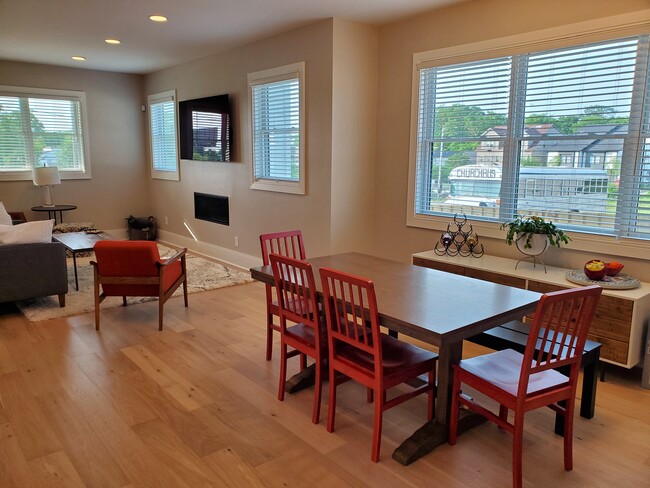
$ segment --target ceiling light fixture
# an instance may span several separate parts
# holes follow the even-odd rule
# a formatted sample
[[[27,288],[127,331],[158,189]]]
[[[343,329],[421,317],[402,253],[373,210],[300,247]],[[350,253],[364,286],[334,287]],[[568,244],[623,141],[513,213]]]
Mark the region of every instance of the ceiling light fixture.
[[[168,20],[167,17],[160,15],[150,15],[149,18],[151,21],[158,22],[165,22]]]
[[[117,45],[121,44],[121,41],[117,39],[105,39],[106,44]]]
[[[82,56],[72,56],[72,59],[76,61],[86,61],[86,57]]]

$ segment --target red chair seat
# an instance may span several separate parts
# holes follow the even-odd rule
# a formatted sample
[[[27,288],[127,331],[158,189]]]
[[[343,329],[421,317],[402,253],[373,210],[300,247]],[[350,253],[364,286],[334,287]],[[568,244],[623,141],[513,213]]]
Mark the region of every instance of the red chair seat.
[[[461,361],[459,366],[464,370],[498,387],[514,396],[518,394],[520,374],[524,356],[511,349],[507,349]],[[569,383],[568,377],[554,370],[544,370],[530,375],[527,391],[528,395],[540,392]]]
[[[399,372],[415,367],[419,367],[426,371],[432,367],[434,362],[437,358],[437,354],[399,340],[381,333],[381,338],[383,359],[382,364],[383,372],[385,376],[393,375]],[[368,353],[348,344],[339,344],[337,351],[339,358],[347,360],[361,369],[365,370],[370,374],[374,374],[375,363],[373,355]]]

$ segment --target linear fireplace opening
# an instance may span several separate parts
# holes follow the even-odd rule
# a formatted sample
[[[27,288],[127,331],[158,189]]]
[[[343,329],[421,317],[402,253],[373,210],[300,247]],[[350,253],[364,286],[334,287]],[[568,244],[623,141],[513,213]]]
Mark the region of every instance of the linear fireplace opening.
[[[214,195],[196,192],[194,192],[194,198],[195,218],[225,225],[229,225],[229,198],[226,196]]]

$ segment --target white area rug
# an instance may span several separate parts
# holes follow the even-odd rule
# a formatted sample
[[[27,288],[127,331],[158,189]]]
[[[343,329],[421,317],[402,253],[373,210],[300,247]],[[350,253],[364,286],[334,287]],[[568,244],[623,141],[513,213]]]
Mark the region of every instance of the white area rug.
[[[93,269],[89,262],[95,258],[91,257],[77,257],[77,265],[79,284],[79,292],[75,288],[73,263],[72,258],[67,258],[69,291],[66,295],[66,306],[60,308],[57,295],[17,302],[17,306],[29,321],[36,322],[61,317],[71,316],[94,311],[93,282]],[[188,280],[188,293],[194,293],[251,282],[253,281],[248,273],[241,272],[187,253],[186,261]],[[101,304],[102,309],[118,307],[122,305],[122,297],[107,297]],[[127,297],[127,303],[141,303],[147,301],[158,300],[154,297]],[[173,255],[175,251],[165,246],[158,244],[162,258]],[[182,295],[182,285],[175,292],[173,296]]]

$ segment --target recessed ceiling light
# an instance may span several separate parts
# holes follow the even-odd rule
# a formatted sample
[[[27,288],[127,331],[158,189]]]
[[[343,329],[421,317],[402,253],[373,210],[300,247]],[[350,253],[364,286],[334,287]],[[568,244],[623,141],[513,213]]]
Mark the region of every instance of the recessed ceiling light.
[[[86,57],[82,56],[72,56],[72,59],[76,61],[86,61]]]
[[[167,17],[160,15],[151,15],[150,14],[149,19],[155,22],[165,22],[168,20]]]
[[[121,44],[121,41],[117,39],[105,39],[105,42],[109,44],[116,45]]]

